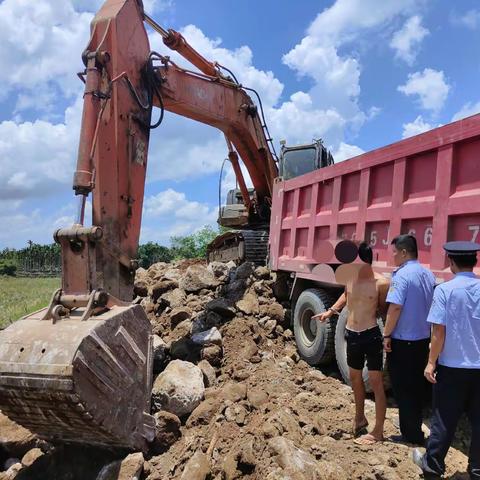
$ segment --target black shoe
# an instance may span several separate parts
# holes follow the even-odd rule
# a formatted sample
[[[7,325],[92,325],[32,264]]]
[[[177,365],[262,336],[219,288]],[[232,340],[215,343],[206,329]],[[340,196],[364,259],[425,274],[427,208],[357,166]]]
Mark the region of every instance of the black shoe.
[[[424,460],[424,456],[418,447],[412,450],[412,459],[415,464],[421,469],[426,479],[438,479],[442,476],[433,471],[425,464]]]
[[[403,443],[417,446],[424,447],[425,445],[425,439],[420,439],[414,440],[405,438],[403,435],[393,435],[389,437],[390,441],[391,441],[395,443]]]

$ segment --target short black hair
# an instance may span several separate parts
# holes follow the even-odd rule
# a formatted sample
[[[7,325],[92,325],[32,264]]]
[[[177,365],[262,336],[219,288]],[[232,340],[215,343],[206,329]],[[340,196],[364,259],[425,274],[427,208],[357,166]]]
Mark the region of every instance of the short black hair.
[[[458,267],[463,268],[472,268],[476,266],[477,262],[477,256],[475,252],[474,254],[468,255],[458,255],[448,254],[448,258],[450,258]]]
[[[369,243],[365,242],[361,242],[358,249],[359,253],[359,256],[362,261],[371,265],[373,262],[373,252],[371,247]]]
[[[393,244],[397,250],[405,250],[411,255],[415,258],[418,258],[418,251],[416,238],[412,235],[408,234],[402,234],[404,235],[399,235],[394,238],[391,242],[392,246]]]

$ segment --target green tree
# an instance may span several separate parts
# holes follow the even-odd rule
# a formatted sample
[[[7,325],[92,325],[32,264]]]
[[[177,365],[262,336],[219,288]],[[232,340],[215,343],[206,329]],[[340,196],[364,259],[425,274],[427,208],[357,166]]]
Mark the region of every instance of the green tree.
[[[220,233],[207,225],[197,232],[188,236],[175,236],[171,237],[171,250],[175,259],[190,258],[206,258],[206,251],[208,244]]]
[[[148,243],[139,246],[138,251],[138,255],[139,263],[141,267],[146,268],[150,267],[153,263],[162,262],[170,262],[173,257],[171,250],[167,247],[159,245],[153,242],[146,242]]]

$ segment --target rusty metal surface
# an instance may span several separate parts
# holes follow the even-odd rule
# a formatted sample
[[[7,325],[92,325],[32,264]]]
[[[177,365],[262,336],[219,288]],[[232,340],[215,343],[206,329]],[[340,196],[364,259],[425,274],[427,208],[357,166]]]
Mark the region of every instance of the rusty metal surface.
[[[81,322],[82,308],[74,311],[71,317],[55,322],[42,320],[43,310],[16,322],[0,333],[0,410],[13,420],[45,439],[71,443],[83,443],[139,449],[145,448],[146,442],[153,439],[154,419],[148,414],[151,384],[151,329],[150,324],[142,308],[137,305],[126,307],[114,307],[109,311]]]

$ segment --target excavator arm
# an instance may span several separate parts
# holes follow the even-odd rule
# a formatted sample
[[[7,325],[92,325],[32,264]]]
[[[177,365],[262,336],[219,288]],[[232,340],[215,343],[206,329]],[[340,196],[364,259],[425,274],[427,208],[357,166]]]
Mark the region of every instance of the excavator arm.
[[[19,320],[0,333],[0,411],[49,441],[95,444],[142,450],[154,436],[154,421],[150,413],[152,366],[151,326],[141,306],[131,304],[140,230],[150,131],[153,106],[170,111],[213,126],[224,132],[231,161],[237,175],[249,218],[253,218],[269,205],[277,169],[255,105],[242,87],[220,73],[219,68],[194,51],[178,32],[165,32],[164,41],[196,66],[201,72],[193,72],[179,67],[167,58],[151,52],[144,24],[145,18],[157,31],[160,27],[144,14],[141,0],[107,0],[92,22],[91,37],[83,55],[86,70],[81,76],[85,81],[84,104],[79,149],[73,187],[79,199],[79,215],[75,225],[55,231],[55,239],[62,247],[62,286],[53,296],[50,305]],[[237,152],[249,171],[256,193],[252,199],[249,195],[240,169]],[[92,196],[92,226],[83,225],[88,194]]]

